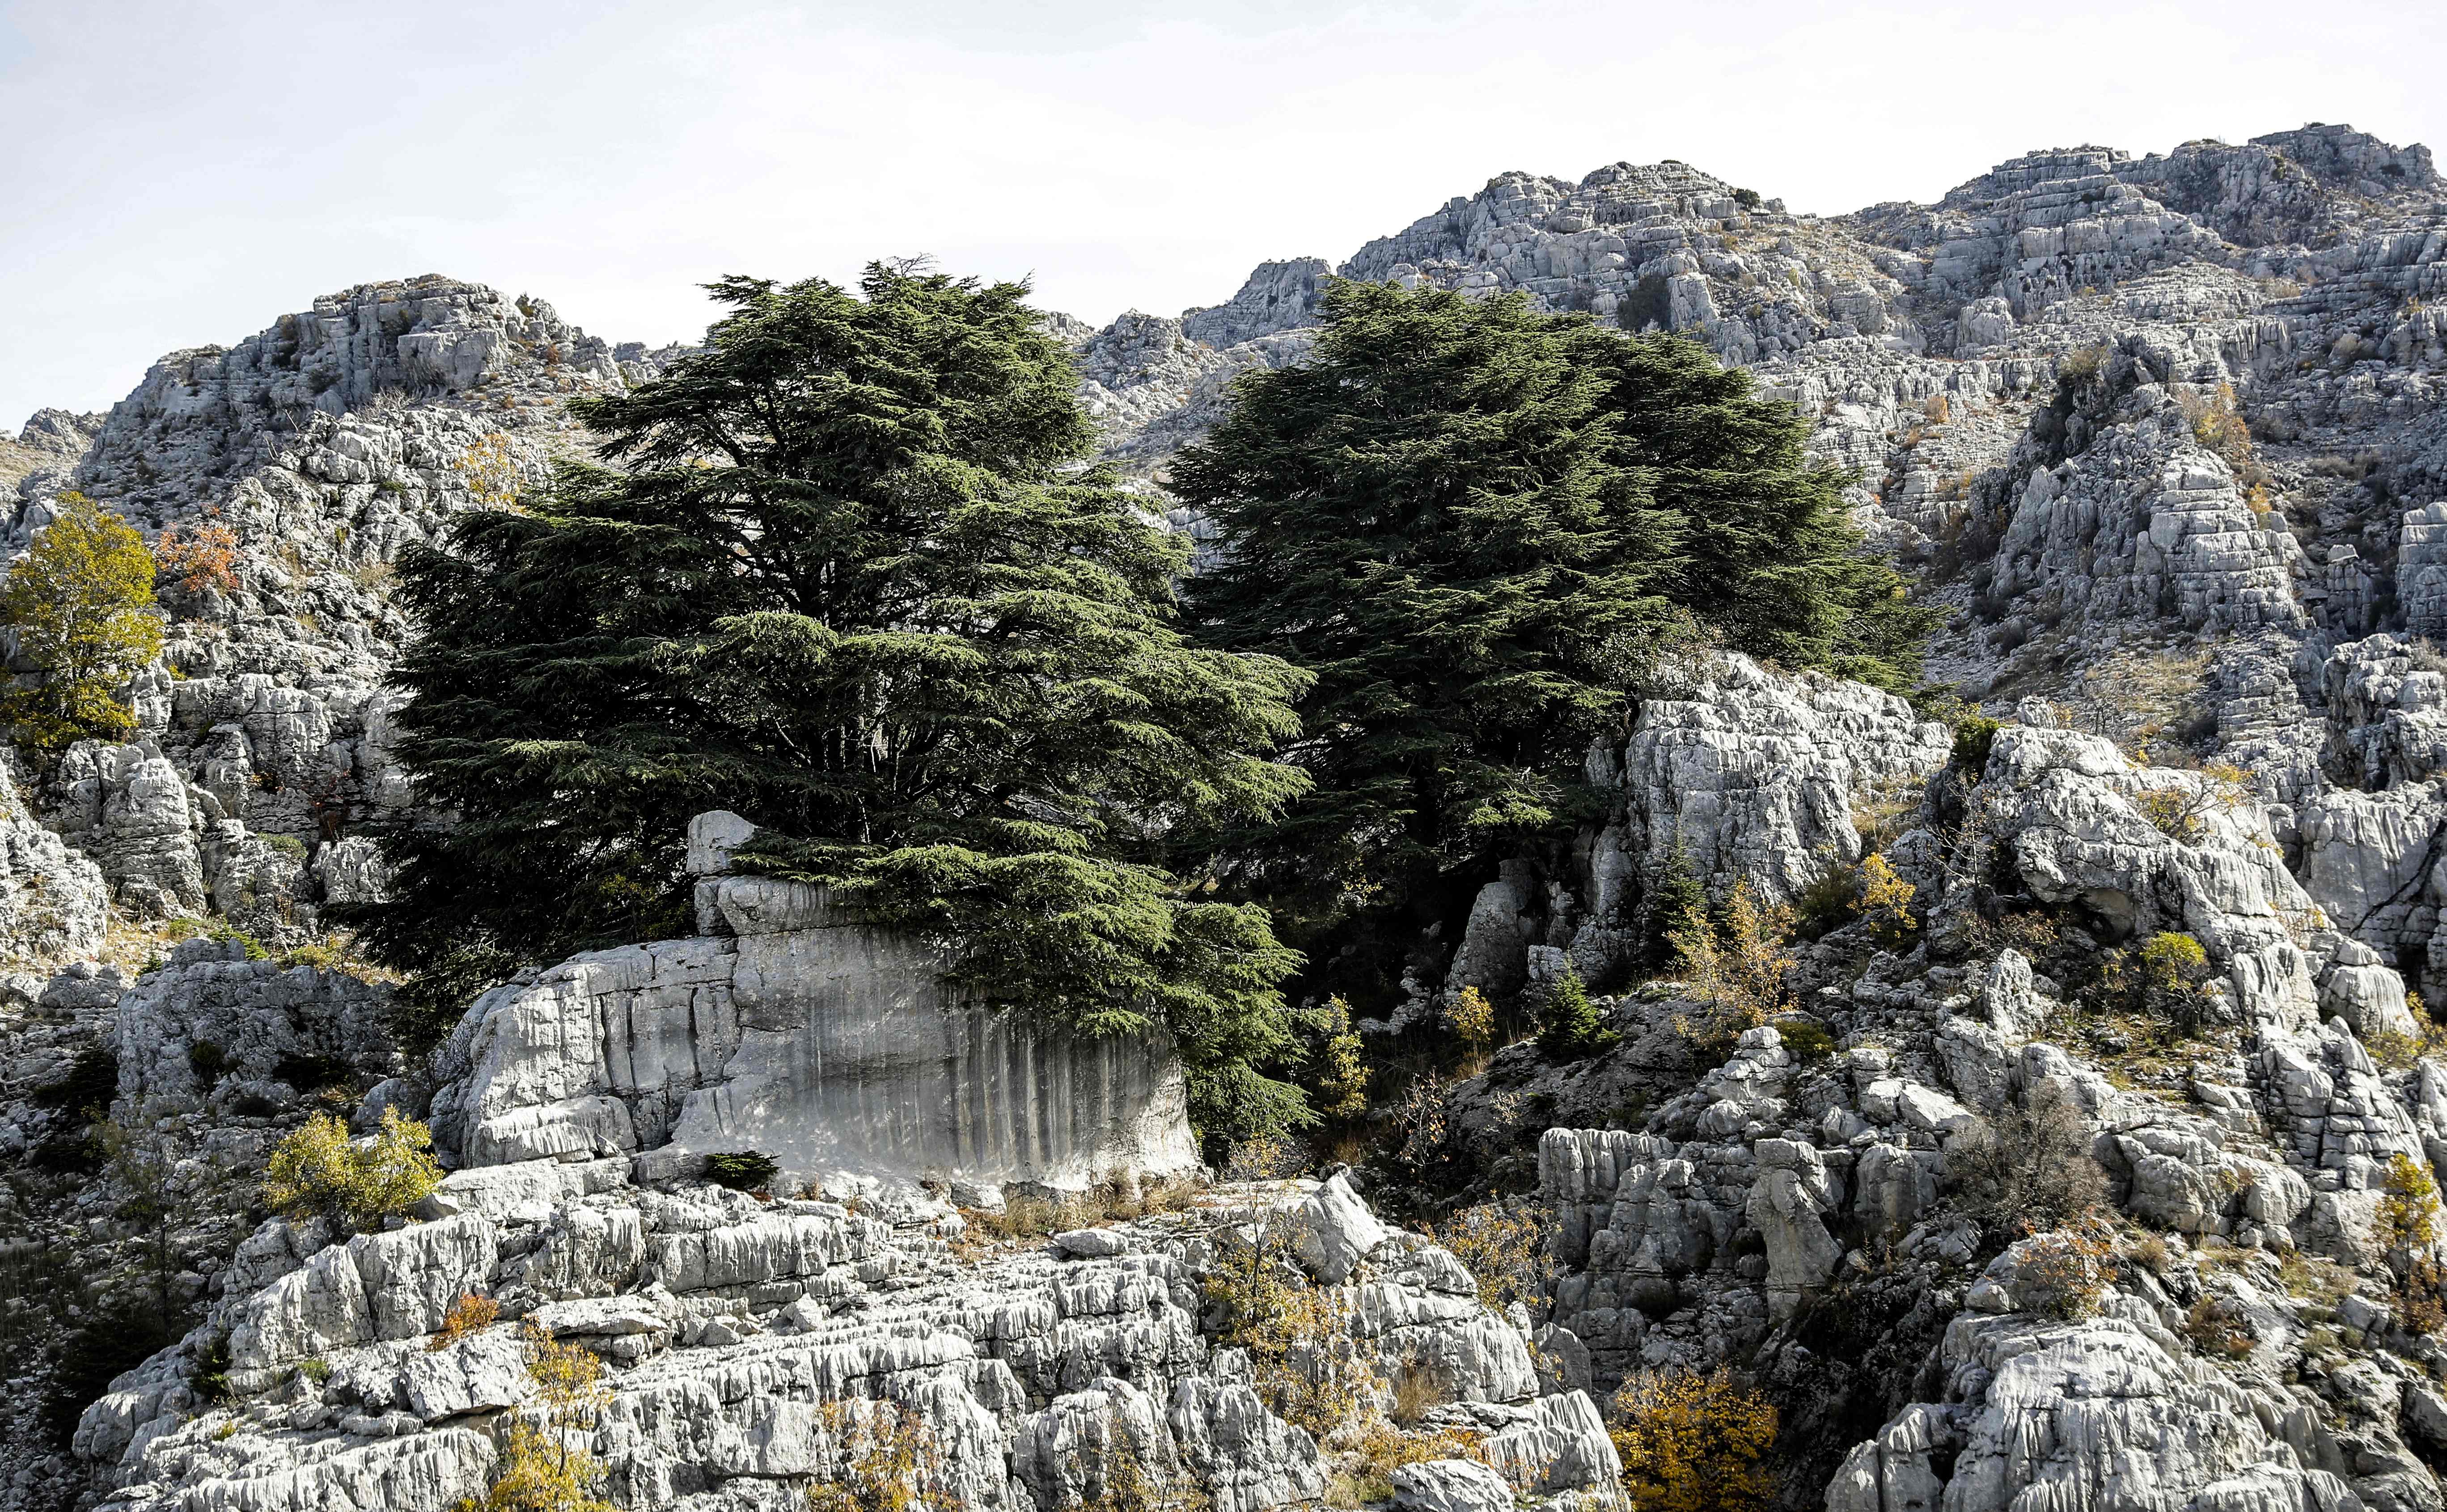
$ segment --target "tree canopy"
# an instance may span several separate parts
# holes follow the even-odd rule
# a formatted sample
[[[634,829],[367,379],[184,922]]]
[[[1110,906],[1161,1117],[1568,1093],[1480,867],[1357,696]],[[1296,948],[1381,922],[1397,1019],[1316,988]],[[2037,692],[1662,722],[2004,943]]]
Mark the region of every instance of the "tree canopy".
[[[1020,287],[876,264],[857,289],[732,277],[711,287],[729,310],[702,349],[628,393],[576,405],[609,466],[570,464],[517,509],[470,512],[444,542],[403,562],[402,592],[424,633],[394,675],[411,692],[397,747],[427,808],[457,817],[389,835],[396,899],[369,921],[377,948],[458,991],[576,949],[685,931],[684,824],[696,811],[730,807],[764,827],[743,863],[829,887],[836,902],[935,939],[961,986],[1095,1034],[1166,1028],[1181,1042],[1203,1132],[1279,1125],[1303,1115],[1296,1091],[1261,1069],[1292,1048],[1276,985],[1297,965],[1258,909],[1201,898],[1164,868],[1176,828],[1272,818],[1306,784],[1269,754],[1298,728],[1289,706],[1306,678],[1278,659],[1191,644],[1177,626],[1172,585],[1186,556],[1088,456],[1093,443],[1067,352],[1043,331]]]
[[[1306,733],[1288,757],[1316,780],[1307,801],[1213,837],[1258,895],[1304,918],[1302,938],[1360,909],[1403,915],[1398,936],[1451,914],[1497,857],[1590,812],[1578,774],[1592,737],[1626,729],[1644,671],[1676,643],[1713,638],[1791,667],[1822,667],[1894,686],[1906,681],[1923,617],[1889,567],[1864,555],[1842,505],[1843,473],[1806,462],[1802,422],[1693,342],[1671,336],[1626,336],[1580,317],[1538,314],[1520,294],[1475,301],[1451,292],[1343,282],[1323,296],[1324,331],[1308,362],[1242,377],[1226,418],[1175,462],[1170,487],[1219,524],[1218,563],[1191,587],[1193,614],[1211,646],[1278,655],[1316,676],[1298,705]],[[1395,973],[1366,957],[1353,960],[1356,992],[1381,989]]]
[[[80,738],[124,739],[136,725],[124,695],[127,682],[159,655],[163,642],[161,615],[154,605],[155,558],[138,532],[80,492],[60,495],[61,513],[36,536],[27,556],[12,568],[0,594],[0,611],[16,632],[18,652],[43,670],[41,684],[0,699],[0,714],[16,726],[20,740],[53,755]]]

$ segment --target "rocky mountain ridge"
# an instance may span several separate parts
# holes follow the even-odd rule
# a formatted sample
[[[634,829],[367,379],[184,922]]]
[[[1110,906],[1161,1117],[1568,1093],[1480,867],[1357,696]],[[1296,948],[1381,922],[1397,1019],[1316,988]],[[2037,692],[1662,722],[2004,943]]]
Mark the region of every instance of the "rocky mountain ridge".
[[[541,976],[471,1007],[459,1062],[415,1065],[376,1030],[387,989],[313,954],[322,909],[382,885],[364,822],[413,801],[389,754],[385,669],[406,633],[387,565],[462,509],[498,505],[585,443],[561,406],[669,360],[578,332],[541,303],[437,278],[359,286],[228,349],[172,353],[105,417],[43,411],[0,456],[20,548],[74,486],[152,532],[225,524],[237,551],[228,581],[164,588],[171,645],[136,689],[137,740],[84,747],[2,802],[0,1095],[6,1319],[32,1348],[160,1292],[197,1326],[84,1407],[69,1452],[19,1433],[7,1460],[11,1506],[440,1508],[483,1489],[502,1426],[531,1395],[510,1322],[426,1349],[464,1291],[610,1362],[612,1402],[592,1435],[623,1506],[775,1507],[839,1465],[846,1405],[916,1413],[969,1502],[1053,1511],[1099,1497],[1113,1445],[1239,1508],[1318,1502],[1354,1452],[1270,1411],[1206,1294],[1232,1256],[1282,1238],[1286,1283],[1338,1299],[1321,1348],[1393,1377],[1432,1366],[1446,1399],[1419,1425],[1475,1446],[1394,1471],[1400,1505],[1467,1508],[1622,1494],[1594,1399],[1638,1371],[1736,1365],[1787,1403],[1784,1504],[1865,1512],[2071,1504],[2435,1512],[2447,1435],[2435,1269],[2447,1231],[2414,1232],[2411,1180],[2447,1161],[2447,1069],[2408,991],[2447,1001],[2442,835],[2447,608],[2447,196],[2427,153],[2323,125],[2137,159],[2096,146],[2026,155],[1925,205],[1809,217],[1679,162],[1605,167],[1576,182],[1511,173],[1352,256],[1342,275],[1527,294],[1543,308],[1693,335],[1812,418],[1812,454],[1857,471],[1855,517],[1950,613],[1930,674],[2005,722],[1983,745],[1875,689],[1704,657],[1589,765],[1615,809],[1570,852],[1508,864],[1399,1022],[1425,1023],[1463,986],[1535,996],[1562,972],[1623,981],[1665,851],[1782,904],[1874,850],[1908,888],[1907,925],[1845,917],[1792,954],[1800,1011],[1717,1041],[1699,989],[1662,981],[1603,1000],[1620,1047],[1564,1065],[1518,1044],[1452,1093],[1443,1138],[1363,1177],[1219,1188],[1185,1210],[980,1246],[1009,1194],[838,1177],[824,1198],[762,1201],[709,1184],[636,1108],[635,1050],[558,1033]],[[1325,262],[1267,262],[1224,305],[1089,329],[1061,319],[1111,458],[1160,496],[1164,459],[1213,420],[1235,374],[1308,350]],[[435,1117],[462,1164],[419,1221],[351,1238],[277,1219],[250,1229],[240,1190],[274,1138],[336,1088],[364,1123],[388,1106]],[[1536,1302],[1507,1310],[1445,1246],[1384,1227],[1359,1194],[1379,1182],[1508,1191],[1549,1237]],[[2105,1219],[1988,1248],[1965,1197],[2001,1128],[2095,1165]],[[188,1219],[154,1252],[113,1182],[75,1171],[79,1082],[110,1053],[103,1101],[180,1142],[165,1187]],[[2177,935],[2202,954],[2179,1035],[2092,978]],[[656,1050],[769,1076],[691,1009]],[[206,916],[289,955],[161,936]],[[664,1003],[711,987],[654,965],[631,991]],[[499,1139],[470,1143],[451,1109],[482,1095]],[[28,1358],[20,1399],[58,1386]]]

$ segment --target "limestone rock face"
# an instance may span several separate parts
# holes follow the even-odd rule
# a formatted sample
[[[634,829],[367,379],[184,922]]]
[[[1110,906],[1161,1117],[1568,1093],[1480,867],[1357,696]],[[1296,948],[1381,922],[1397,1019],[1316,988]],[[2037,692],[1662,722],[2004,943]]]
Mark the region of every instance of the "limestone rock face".
[[[1398,1467],[1389,1474],[1396,1507],[1423,1512],[1508,1512],[1515,1505],[1511,1485],[1493,1470],[1471,1460],[1437,1460]]]
[[[0,432],[0,498],[27,498],[55,493],[91,444],[104,417],[101,415],[80,415],[55,408],[37,409],[13,439]]]
[[[131,1106],[156,1100],[184,1104],[282,1085],[291,1100],[329,1086],[378,1079],[397,1068],[398,1058],[386,1030],[389,990],[341,972],[247,958],[243,946],[196,938],[177,946],[166,968],[147,974],[119,1000],[116,1041],[120,1099]]]
[[[1318,325],[1318,300],[1332,268],[1323,258],[1307,257],[1261,264],[1228,303],[1185,313],[1182,322],[1183,335],[1221,350],[1279,332]]]
[[[104,874],[91,859],[70,846],[28,811],[17,776],[0,765],[0,961],[16,970],[90,958],[102,946],[108,898]]]
[[[617,388],[646,366],[622,367],[603,343],[560,321],[548,305],[439,277],[362,286],[322,299],[235,346],[171,353],[106,418],[39,414],[14,449],[39,448],[45,462],[19,477],[1,457],[14,509],[0,527],[0,551],[19,551],[58,514],[57,495],[73,487],[95,499],[156,540],[227,531],[226,567],[164,583],[158,595],[170,618],[164,657],[128,689],[139,728],[126,746],[78,745],[26,803],[100,866],[112,900],[140,919],[216,913],[261,939],[293,946],[323,934],[322,905],[375,899],[382,884],[356,824],[407,804],[408,791],[386,749],[396,695],[377,688],[408,628],[389,589],[400,552],[433,539],[454,511],[502,501],[543,478],[548,456],[572,446],[564,398]]]
[[[1916,718],[1904,701],[1858,684],[1813,676],[1775,678],[1747,657],[1727,654],[1706,667],[1689,698],[1647,701],[1623,749],[1592,754],[1592,776],[1623,791],[1623,814],[1613,833],[1614,847],[1628,856],[1649,857],[1681,846],[1695,875],[1746,877],[1771,901],[1790,899],[1816,876],[1830,859],[1857,860],[1862,846],[1852,817],[1855,801],[1882,791],[1911,793],[1947,759],[1948,738],[1944,727]]]
[[[2239,792],[2214,790],[2210,777],[2142,768],[2103,739],[2062,730],[2017,727],[1998,732],[1987,767],[1985,826],[2033,897],[2054,904],[2079,903],[2102,918],[2117,937],[2145,937],[2163,932],[2188,933],[2228,969],[2227,996],[2233,1012],[2302,1026],[2317,1010],[2304,943],[2312,942],[2318,925],[2314,901],[2286,868],[2263,812]]]
[[[1958,1381],[1978,1382],[1962,1404],[1912,1408],[1877,1438],[1856,1446],[1827,1494],[1829,1512],[1892,1512],[1942,1504],[1949,1512],[1997,1512],[2033,1498],[2161,1495],[2205,1505],[2351,1508],[2363,1504],[2339,1476],[2305,1461],[2256,1414],[2249,1394],[2213,1370],[2172,1354],[2139,1329],[2114,1321],[2081,1325],[1966,1318],[1947,1334],[1942,1361]],[[1950,1476],[1937,1467],[1941,1456],[1951,1461]]]
[[[1569,874],[1541,882],[1525,870],[1487,884],[1455,954],[1449,983],[1515,991],[1527,973],[1524,946],[1559,947],[1586,982],[1610,978],[1625,969],[1641,946],[1641,902],[1677,849],[1696,879],[1715,879],[1721,894],[1739,877],[1769,905],[1793,899],[1830,866],[1859,860],[1863,849],[1854,811],[1883,802],[1908,802],[1947,759],[1950,739],[1944,726],[1918,719],[1904,701],[1865,686],[1812,674],[1779,677],[1738,653],[1705,658],[1690,668],[1686,695],[1647,699],[1623,745],[1600,744],[1588,755],[1588,777],[1615,804],[1606,822],[1576,856]]]
[[[1346,1177],[1338,1175],[1327,1181],[1294,1212],[1295,1248],[1305,1266],[1330,1284],[1340,1284],[1387,1238],[1389,1232],[1374,1216],[1350,1186]]]
[[[830,918],[815,888],[725,876],[707,882],[708,920],[742,932],[592,953],[487,994],[471,1008],[439,1059],[446,1078],[431,1104],[437,1141],[469,1165],[653,1150],[669,1159],[721,1150],[760,1149],[795,1175],[838,1172],[1083,1186],[1122,1171],[1155,1177],[1197,1169],[1180,1069],[1164,1045],[1134,1037],[1079,1038],[957,1000],[940,987],[938,964],[907,938]]]

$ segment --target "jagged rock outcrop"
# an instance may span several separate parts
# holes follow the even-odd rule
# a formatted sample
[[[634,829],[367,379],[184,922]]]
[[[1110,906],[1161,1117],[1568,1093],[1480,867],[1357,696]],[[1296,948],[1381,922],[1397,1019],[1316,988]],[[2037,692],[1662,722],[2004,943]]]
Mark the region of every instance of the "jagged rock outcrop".
[[[332,1087],[354,1092],[403,1068],[389,1031],[389,988],[339,970],[249,957],[244,945],[195,938],[176,946],[163,967],[146,973],[116,1002],[117,1099],[126,1106],[294,1106],[301,1097]]]
[[[9,761],[0,761],[0,964],[18,970],[92,958],[104,942],[108,898],[104,874],[94,861],[39,822],[21,794],[28,784]]]
[[[1544,880],[1516,866],[1480,890],[1447,974],[1447,989],[1519,990],[1532,972],[1531,948],[1561,950],[1585,981],[1611,980],[1630,966],[1643,945],[1641,904],[1677,851],[1695,878],[1717,879],[1720,894],[1742,878],[1767,904],[1790,901],[1830,868],[1859,860],[1863,850],[1854,812],[1911,794],[1948,759],[1946,728],[1916,717],[1906,701],[1868,688],[1813,674],[1778,678],[1746,656],[1724,653],[1695,662],[1684,695],[1643,700],[1626,742],[1595,746],[1586,762],[1591,784],[1615,797],[1613,814],[1576,855],[1570,875]]]
[[[432,276],[332,294],[236,347],[172,353],[94,428],[55,416],[47,434],[85,437],[67,469],[28,474],[10,530],[19,547],[52,516],[55,493],[75,486],[152,532],[225,528],[232,547],[224,574],[167,583],[161,595],[173,618],[161,667],[132,688],[140,732],[129,746],[73,748],[38,799],[48,822],[102,865],[117,902],[141,917],[218,912],[269,939],[312,937],[334,864],[354,883],[364,867],[323,856],[367,816],[402,806],[408,796],[385,752],[391,696],[377,687],[408,627],[389,596],[390,565],[407,547],[432,539],[452,513],[541,480],[551,458],[580,449],[560,399],[621,385],[628,372],[602,343],[560,321],[548,305]]]
[[[752,1505],[758,1487],[839,1473],[846,1418],[897,1403],[925,1426],[941,1476],[968,1506],[1047,1512],[1105,1492],[1112,1453],[1126,1452],[1154,1480],[1181,1474],[1234,1512],[1316,1503],[1324,1488],[1316,1443],[1265,1409],[1237,1351],[1216,1350],[1200,1331],[1200,1284],[1224,1247],[1280,1221],[1300,1188],[1222,1190],[1181,1213],[968,1254],[960,1219],[937,1200],[901,1207],[890,1219],[823,1200],[768,1201],[695,1183],[633,1182],[628,1160],[490,1167],[452,1176],[437,1198],[456,1215],[330,1245],[275,1219],[247,1243],[248,1272],[223,1309],[234,1402],[218,1408],[197,1400],[175,1350],[123,1379],[84,1416],[76,1451],[104,1469],[109,1507],[244,1509],[267,1503],[426,1509],[481,1490],[491,1471],[491,1432],[531,1394],[511,1319],[585,1343],[612,1361],[609,1402],[586,1436],[620,1505]],[[1453,1370],[1459,1399],[1496,1425],[1485,1458],[1520,1488],[1617,1495],[1618,1465],[1584,1393],[1538,1398],[1523,1332],[1483,1308],[1467,1272],[1417,1236],[1384,1235],[1370,1244],[1341,1289],[1351,1346],[1387,1364],[1433,1355]],[[506,1321],[432,1351],[424,1339],[461,1291],[494,1295]]]
[[[55,494],[89,446],[104,417],[98,415],[79,415],[54,408],[44,408],[29,418],[13,440],[0,434],[0,489],[4,498],[27,498],[41,494]]]

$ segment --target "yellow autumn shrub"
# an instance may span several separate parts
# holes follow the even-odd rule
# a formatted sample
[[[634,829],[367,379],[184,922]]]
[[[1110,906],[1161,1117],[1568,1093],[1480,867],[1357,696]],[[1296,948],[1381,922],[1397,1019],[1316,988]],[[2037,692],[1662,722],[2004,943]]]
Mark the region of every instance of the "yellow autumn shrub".
[[[430,1155],[431,1132],[424,1124],[402,1117],[396,1108],[385,1108],[377,1133],[363,1143],[351,1140],[345,1123],[332,1113],[316,1112],[275,1145],[268,1163],[263,1196],[268,1206],[295,1219],[322,1216],[351,1230],[374,1227],[389,1217],[404,1216],[440,1184],[444,1173]]]
[[[1765,1396],[1721,1369],[1710,1374],[1681,1371],[1642,1373],[1626,1381],[1614,1399],[1611,1436],[1624,1468],[1624,1484],[1640,1512],[1753,1512],[1767,1505],[1774,1489],[1763,1462],[1778,1431],[1778,1413]]]

